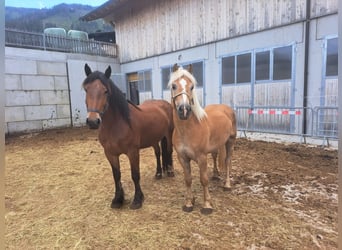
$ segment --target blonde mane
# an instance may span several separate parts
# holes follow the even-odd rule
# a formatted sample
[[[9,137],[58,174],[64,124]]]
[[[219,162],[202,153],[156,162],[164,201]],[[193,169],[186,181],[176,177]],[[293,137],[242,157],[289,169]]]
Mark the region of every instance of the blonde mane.
[[[187,77],[194,85],[194,87],[192,91],[193,101],[193,105],[192,103],[191,108],[198,121],[202,121],[207,115],[205,111],[201,106],[198,99],[196,91],[196,88],[197,82],[193,75],[189,72],[181,67],[179,67],[176,71],[171,73],[169,83],[168,81],[168,86],[171,90],[172,83],[179,79],[183,77]]]

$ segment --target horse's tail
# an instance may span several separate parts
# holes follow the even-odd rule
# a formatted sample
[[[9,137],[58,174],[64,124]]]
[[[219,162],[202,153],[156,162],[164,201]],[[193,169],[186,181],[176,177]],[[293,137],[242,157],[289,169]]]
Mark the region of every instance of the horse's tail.
[[[166,172],[168,168],[169,159],[167,143],[167,138],[165,137],[163,137],[161,141],[162,157],[162,163],[163,171]]]

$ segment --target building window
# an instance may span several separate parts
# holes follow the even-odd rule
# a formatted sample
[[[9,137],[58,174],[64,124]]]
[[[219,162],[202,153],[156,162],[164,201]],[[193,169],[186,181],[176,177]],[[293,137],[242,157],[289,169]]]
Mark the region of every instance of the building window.
[[[168,68],[162,68],[162,84],[163,90],[167,90],[168,88],[168,84],[171,71],[171,67],[166,67]]]
[[[244,54],[240,54],[235,56],[231,56],[222,58],[222,83],[225,84],[243,83],[247,83],[251,82],[251,60],[252,54],[250,53],[246,53]]]
[[[257,52],[256,54],[255,63],[255,80],[269,80],[270,78],[270,51],[265,51],[261,52]]]
[[[235,56],[230,56],[228,57],[222,58],[222,83],[225,84],[234,84],[235,82]]]
[[[222,58],[222,84],[247,83],[254,81],[285,80],[292,79],[292,45],[290,46],[280,47],[272,49],[265,51],[250,53],[239,54],[235,56],[231,56]],[[252,55],[256,56],[255,57],[255,63],[252,64]],[[255,79],[252,79],[252,69],[255,73]]]
[[[273,80],[282,80],[291,79],[292,65],[292,46],[285,46],[287,47],[283,47],[275,48],[273,51]]]
[[[327,48],[326,67],[326,76],[337,76],[338,74],[338,39],[336,38],[332,38],[334,39],[328,39],[327,42]]]
[[[138,87],[139,91],[144,92],[151,91],[152,89],[151,71],[152,70],[145,70],[147,71],[142,71],[138,72]]]
[[[237,56],[237,77],[236,82],[239,83],[246,83],[251,82],[251,53],[247,53],[245,54],[241,54]]]

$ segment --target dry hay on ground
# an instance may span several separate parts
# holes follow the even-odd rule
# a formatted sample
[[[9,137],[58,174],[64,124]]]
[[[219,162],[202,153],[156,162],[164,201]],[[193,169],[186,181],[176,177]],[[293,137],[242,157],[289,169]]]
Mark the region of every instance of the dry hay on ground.
[[[193,213],[184,213],[181,208],[184,200],[185,189],[182,171],[174,153],[175,178],[154,179],[155,169],[155,162],[152,149],[141,150],[141,185],[146,198],[141,210],[130,210],[129,205],[132,199],[134,189],[126,156],[121,156],[122,180],[127,200],[121,210],[110,209],[114,186],[110,167],[97,140],[97,132],[84,128],[53,130],[31,135],[19,136],[6,139],[6,162],[5,191],[6,249],[337,249],[337,151],[294,144],[286,145],[266,142],[238,139],[233,160],[233,170],[231,174],[234,185],[232,192],[224,192],[218,182],[210,182],[210,190],[214,205],[214,213],[207,216],[201,214],[199,210],[202,203],[202,190],[199,179],[197,166],[193,163],[193,188],[197,199]]]

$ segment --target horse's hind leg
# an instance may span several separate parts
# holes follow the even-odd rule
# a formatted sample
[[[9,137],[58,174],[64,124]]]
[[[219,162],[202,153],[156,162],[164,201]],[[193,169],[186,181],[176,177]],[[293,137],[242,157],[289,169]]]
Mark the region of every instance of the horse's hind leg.
[[[217,165],[217,160],[218,152],[215,152],[211,153],[213,161],[213,175],[212,180],[217,180],[221,179],[219,177],[219,173]]]
[[[225,191],[229,191],[231,190],[230,173],[230,172],[232,168],[232,157],[234,149],[234,146],[236,138],[234,137],[230,137],[226,144],[226,155],[224,167],[225,169],[224,173],[225,177],[224,188]]]
[[[167,145],[167,141],[165,137],[163,137],[160,144],[161,144],[161,148],[162,162],[162,169],[165,174],[167,172],[168,164],[168,160]]]
[[[122,187],[121,180],[121,173],[120,168],[119,157],[118,156],[114,156],[114,157],[108,154],[106,154],[107,158],[111,164],[112,172],[115,184],[115,194],[113,199],[111,203],[111,208],[119,208],[123,205],[124,199],[124,191]]]
[[[162,151],[163,165],[164,171],[166,170],[168,178],[169,177],[174,177],[173,161],[172,156],[173,149],[172,140],[172,133],[170,133],[168,137],[164,137],[161,142],[162,147]]]
[[[155,153],[156,161],[157,164],[155,178],[157,179],[161,179],[162,177],[162,171],[160,157],[161,154],[159,144],[158,142],[157,144],[153,145],[154,153]]]

